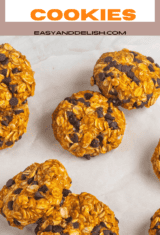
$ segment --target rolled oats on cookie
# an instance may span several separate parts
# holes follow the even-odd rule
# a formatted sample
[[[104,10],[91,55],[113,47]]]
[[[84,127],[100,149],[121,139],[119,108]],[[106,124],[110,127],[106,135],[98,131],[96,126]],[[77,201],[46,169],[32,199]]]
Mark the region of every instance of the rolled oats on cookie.
[[[134,109],[145,107],[149,107],[155,103],[160,94],[160,66],[156,63],[155,63],[153,58],[145,56],[137,52],[131,51],[124,49],[119,51],[104,53],[98,60],[94,68],[93,76],[91,78],[91,85],[96,84],[103,95],[113,101],[114,105],[121,106],[129,110]]]
[[[75,93],[70,97],[68,97],[60,103],[52,115],[52,125],[55,137],[60,143],[63,148],[67,150],[74,155],[78,157],[83,157],[89,159],[101,153],[105,153],[109,151],[118,147],[122,140],[124,134],[125,126],[125,117],[122,111],[113,105],[114,104],[98,92],[88,91],[82,91]]]
[[[110,210],[110,208],[103,203],[99,201],[96,197],[88,193],[82,193],[79,195],[70,193],[66,198],[62,206],[53,211],[53,213],[49,216],[44,217],[37,226],[35,230],[37,235],[51,235],[56,233],[58,235],[78,235],[82,234],[82,235],[86,234],[99,235],[119,235],[118,221],[114,214],[114,212]]]
[[[4,110],[0,110],[0,150],[1,150],[14,145],[14,143],[21,139],[23,134],[26,133],[27,129],[27,126],[29,118],[29,111],[28,104],[29,103],[25,102],[23,104],[18,107],[12,109],[10,108]]]
[[[160,141],[159,139],[158,145],[156,147],[152,157],[151,160],[154,172],[160,181]]]
[[[8,181],[7,182],[0,192],[0,212],[7,220],[10,225],[17,228],[22,229],[27,225],[35,223],[41,218],[45,215],[49,216],[53,211],[55,206],[59,206],[63,202],[65,197],[70,193],[71,180],[66,170],[62,164],[57,160],[48,160],[41,164],[35,163],[28,167],[22,172],[21,172]]]
[[[159,208],[151,218],[151,222],[149,231],[149,235],[160,235],[160,210]]]
[[[24,55],[17,51],[10,45],[7,43],[0,45],[0,110],[2,109],[11,108],[22,104],[29,96],[33,96],[34,94],[35,86],[34,73],[29,62]]]

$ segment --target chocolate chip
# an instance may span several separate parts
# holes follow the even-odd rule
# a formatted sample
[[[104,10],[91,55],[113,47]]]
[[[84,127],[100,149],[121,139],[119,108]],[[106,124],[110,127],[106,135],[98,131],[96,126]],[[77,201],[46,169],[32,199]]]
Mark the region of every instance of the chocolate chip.
[[[109,92],[110,96],[111,95],[117,96],[118,94],[118,93],[114,88],[113,92],[111,89]]]
[[[109,65],[105,67],[104,66],[103,71],[108,71],[109,70],[111,66]]]
[[[109,98],[108,101],[109,103],[112,102],[114,106],[118,106],[122,104],[122,103],[118,98],[116,99]]]
[[[53,226],[52,227],[52,232],[55,233],[60,233],[64,230],[63,229],[61,226],[57,225]]]
[[[133,66],[122,65],[121,70],[123,72],[128,73],[126,72],[131,72],[131,69]]]
[[[153,216],[149,219],[152,221],[153,220]]]
[[[13,221],[15,225],[20,226],[21,224],[19,221],[14,218]]]
[[[110,64],[110,67],[114,67],[117,66],[117,62],[116,61],[112,61]]]
[[[119,64],[114,67],[120,71],[122,70],[122,65],[120,64]]]
[[[38,185],[38,181],[33,181],[31,185]]]
[[[6,58],[5,54],[0,53],[0,62],[4,61]]]
[[[5,121],[3,121],[0,123],[4,126],[8,126],[8,122],[4,120]]]
[[[19,68],[15,68],[11,70],[13,71],[12,72],[13,74],[21,72],[17,69]]]
[[[102,134],[100,134],[96,137],[99,139],[100,143],[102,143],[103,139],[104,138]]]
[[[99,90],[103,96],[103,92],[101,88],[99,88]]]
[[[104,61],[105,62],[111,62],[113,58],[110,56],[109,56],[105,58]]]
[[[65,198],[63,196],[62,199],[60,203],[60,208],[62,206],[65,200]]]
[[[9,88],[12,94],[14,94],[16,91],[16,85],[15,84],[13,85],[9,85]]]
[[[129,103],[130,101],[130,99],[125,99],[121,101],[123,102],[121,103]]]
[[[83,98],[78,98],[80,99],[76,100],[82,103],[84,103],[88,108],[90,105],[90,103],[85,101]]]
[[[34,177],[30,178],[29,178],[27,182],[29,184],[30,184],[34,181]]]
[[[109,74],[108,72],[105,76],[105,77],[109,77],[113,78],[114,76],[114,75],[111,71]]]
[[[1,210],[1,213],[3,217],[6,217],[4,213],[3,214],[3,210]]]
[[[24,113],[24,110],[15,110],[14,113],[15,111],[15,115],[17,115],[21,113]]]
[[[23,189],[21,188],[16,189],[13,193],[16,194],[20,194]]]
[[[103,230],[103,234],[106,235],[113,235],[112,231],[108,230]]]
[[[90,145],[90,146],[94,148],[98,147],[100,142],[98,141],[100,140],[94,139],[93,139]]]
[[[23,105],[27,103],[27,99],[21,103],[23,104]]]
[[[36,222],[36,224],[39,224],[43,222],[43,218],[39,218]]]
[[[134,75],[135,76],[133,72],[132,71],[128,71],[130,72],[127,72],[127,76],[132,79],[133,79]]]
[[[156,62],[155,66],[159,68],[160,68],[160,67]]]
[[[160,235],[160,228],[158,231],[157,229],[156,235]]]
[[[105,116],[104,116],[106,121],[109,120],[114,120],[116,118],[107,113]]]
[[[152,80],[155,86],[156,82],[156,81],[153,77]],[[159,78],[159,80],[160,80],[160,79]]]
[[[110,124],[109,122],[109,127],[113,129],[114,130],[118,129],[119,128],[117,124],[117,122],[111,122]]]
[[[157,80],[158,85],[160,85],[160,79],[158,77]]]
[[[12,145],[13,145],[13,141],[9,141],[7,142],[6,143],[6,144],[8,147]]]
[[[36,192],[34,197],[36,201],[37,200],[44,198],[45,197],[41,194],[39,193],[41,192]]]
[[[6,184],[6,187],[10,188],[11,186],[15,184],[15,181],[13,179],[9,179]]]
[[[75,117],[77,116],[73,115],[75,114],[69,111],[67,111],[67,113],[68,119],[71,125],[73,125],[76,130],[79,131],[80,121]]]
[[[131,53],[136,57],[138,54],[135,52],[134,51],[130,51],[130,53]]]
[[[73,134],[70,138],[73,143],[78,143],[78,135],[77,134]]]
[[[100,81],[104,81],[105,79],[105,73],[99,73],[99,77]]]
[[[63,189],[63,192],[62,193],[64,197],[67,197],[70,192],[71,194],[71,191],[67,189]]]
[[[13,210],[13,201],[9,201],[8,204],[8,208],[9,210]]]
[[[11,116],[6,116],[6,120],[7,119],[9,123],[13,120],[13,117]]]
[[[10,99],[9,102],[11,106],[16,106],[18,103],[18,99],[15,97],[14,97]]]
[[[52,225],[48,225],[44,231],[45,232],[51,232],[52,230]]]
[[[92,235],[98,235],[100,231],[100,225],[96,225],[91,232]]]
[[[6,60],[0,62],[2,65],[5,65],[9,63],[9,58],[4,59]]]
[[[134,62],[141,63],[142,63],[142,61],[136,58],[134,58]]]
[[[26,175],[22,174],[21,176],[21,180],[25,180],[26,179]]]
[[[113,112],[111,108],[109,107],[107,111],[107,112],[112,113]]]
[[[38,224],[35,229],[34,231],[36,235],[38,233],[40,228],[40,224]]]
[[[0,139],[0,147],[2,147],[3,143],[2,139],[1,141]]]
[[[149,100],[153,95],[153,92],[152,94],[148,94],[147,97],[148,102]]]
[[[93,97],[93,94],[89,93],[85,93],[84,96],[86,100],[90,100],[91,97]]]
[[[103,116],[103,107],[100,107],[96,109],[97,115],[98,113],[98,118],[104,117]]]
[[[147,57],[147,61],[148,60],[152,63],[154,63],[154,59],[150,57]]]
[[[132,79],[132,81],[134,81],[138,86],[140,82],[140,81],[135,75]]]
[[[65,219],[65,220],[67,224],[71,222],[72,221],[72,217],[69,217]]]
[[[2,69],[4,70],[0,70],[0,74],[4,75],[6,78],[7,73],[7,69]]]
[[[37,190],[40,191],[44,193],[46,193],[48,191],[48,187],[45,185],[44,185]]]
[[[151,63],[148,67],[151,72],[154,72],[155,71],[152,64]]]
[[[70,104],[71,103],[75,105],[77,104],[77,101],[75,99],[68,97],[63,100],[67,100]]]
[[[106,227],[107,228],[106,224],[104,222],[100,222],[100,226],[102,227]]]
[[[77,229],[75,228],[79,228],[79,223],[77,222],[73,223],[72,223],[74,228]]]
[[[86,154],[82,156],[88,160],[92,159],[90,158],[92,157],[88,154]]]
[[[9,77],[5,77],[1,82],[7,85],[9,85],[10,81],[11,83],[11,78]]]

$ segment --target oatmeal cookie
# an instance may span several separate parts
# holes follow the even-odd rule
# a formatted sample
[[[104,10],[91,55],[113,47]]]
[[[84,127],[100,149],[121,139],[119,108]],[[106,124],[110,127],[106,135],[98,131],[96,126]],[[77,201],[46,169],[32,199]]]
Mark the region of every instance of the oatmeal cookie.
[[[113,100],[114,105],[121,106],[129,110],[134,109],[145,107],[149,107],[155,103],[160,94],[160,68],[158,64],[154,62],[154,59],[150,57],[147,57],[137,52],[131,51],[124,49],[120,51],[104,53],[99,59],[96,64],[94,68],[93,77],[91,77],[91,85],[96,84],[103,95],[108,98]]]
[[[88,193],[82,193],[79,195],[73,194],[69,194],[66,198],[65,202],[60,208],[56,210],[48,217],[42,219],[35,230],[37,235],[51,235],[56,233],[58,235],[78,235],[82,234],[82,235],[86,234],[99,235],[119,235],[118,221],[114,214],[114,212],[110,210],[110,208],[103,203],[99,201],[96,197]]]
[[[57,160],[48,160],[41,164],[35,163],[28,167],[22,172],[15,176],[11,179],[7,181],[6,185],[4,186],[0,192],[0,212],[7,220],[10,225],[17,228],[22,229],[27,225],[34,223],[38,220],[45,215],[49,216],[52,212],[55,206],[59,206],[66,196],[70,193],[69,189],[71,185],[71,180],[66,170],[62,164]]]
[[[55,137],[60,143],[63,148],[67,150],[74,155],[78,157],[83,157],[89,159],[101,153],[105,153],[109,151],[118,147],[122,140],[124,134],[125,126],[125,117],[122,111],[115,107],[112,102],[99,93],[86,90],[88,91],[82,91],[75,93],[70,97],[68,97],[60,103],[52,115],[52,125]]]
[[[1,150],[14,145],[14,143],[21,139],[23,134],[26,133],[27,129],[27,126],[29,118],[29,111],[28,104],[29,103],[25,102],[23,104],[16,108],[10,109],[12,108],[9,108],[5,110],[0,110],[0,150]]]
[[[149,235],[160,235],[160,209],[158,209],[153,216],[152,218],[151,216],[151,222],[149,231]]]
[[[35,86],[34,73],[29,62],[24,55],[17,51],[10,45],[6,43],[1,45],[0,46],[0,109],[4,109],[14,107],[22,104],[29,96],[33,96],[34,94]]]

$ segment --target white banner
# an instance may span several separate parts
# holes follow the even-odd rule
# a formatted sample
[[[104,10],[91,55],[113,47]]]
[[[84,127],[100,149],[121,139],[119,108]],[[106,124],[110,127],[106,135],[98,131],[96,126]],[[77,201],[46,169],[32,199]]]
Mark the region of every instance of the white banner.
[[[91,1],[83,0],[78,1],[74,0],[57,0],[59,1],[49,0],[5,0],[5,21],[8,22],[71,22],[155,22],[155,0],[98,0],[100,1],[94,0]]]

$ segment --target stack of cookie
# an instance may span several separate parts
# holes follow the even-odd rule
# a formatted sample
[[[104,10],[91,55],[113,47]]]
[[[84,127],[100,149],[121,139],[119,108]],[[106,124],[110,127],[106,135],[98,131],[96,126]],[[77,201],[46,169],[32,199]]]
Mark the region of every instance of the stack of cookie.
[[[63,165],[57,160],[48,160],[41,164],[35,163],[28,167],[22,172],[21,172],[8,181],[7,182],[0,192],[0,212],[8,221],[9,225],[21,229],[30,224],[36,223],[37,225],[35,231],[37,235],[50,235],[55,234],[62,235],[77,235],[82,234],[103,235],[119,235],[118,220],[108,206],[101,202],[94,196],[88,193],[82,193],[79,195],[73,193],[69,190],[71,186],[71,179]]]
[[[19,140],[26,131],[27,126],[29,117],[29,110],[28,105],[27,98],[34,95],[35,86],[34,73],[31,68],[30,64],[24,55],[17,51],[9,44],[5,43],[5,44],[0,45],[0,150],[14,145],[15,142]]]

